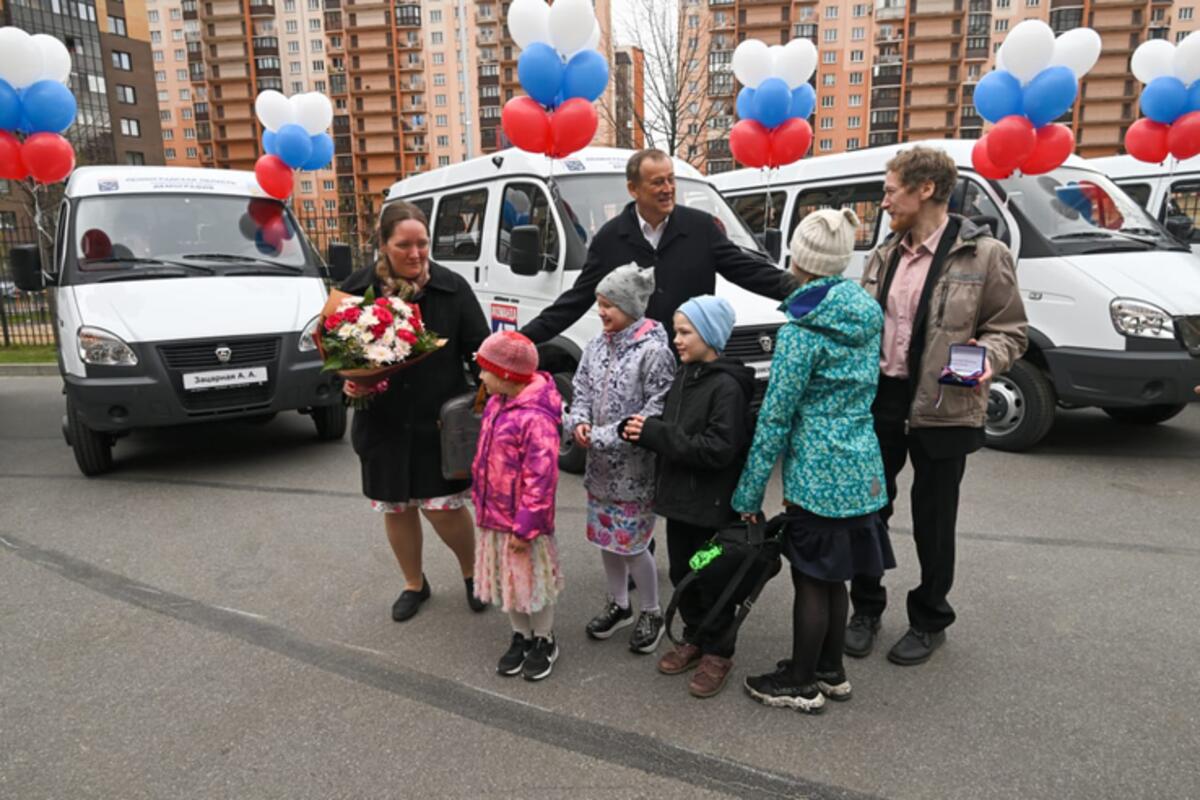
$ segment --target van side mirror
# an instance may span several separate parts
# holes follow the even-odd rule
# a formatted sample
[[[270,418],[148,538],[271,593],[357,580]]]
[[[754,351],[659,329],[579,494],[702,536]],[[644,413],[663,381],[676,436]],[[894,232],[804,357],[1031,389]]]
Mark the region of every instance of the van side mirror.
[[[327,252],[328,272],[331,280],[339,284],[348,278],[353,271],[352,254],[350,246],[344,243],[332,242],[328,245]]]
[[[778,262],[781,254],[782,238],[781,231],[776,228],[767,228],[765,231],[755,234],[755,238],[758,242],[769,255],[773,261]]]
[[[1174,215],[1168,217],[1165,221],[1165,226],[1168,232],[1175,238],[1184,243],[1190,243],[1192,239],[1195,226],[1192,218],[1186,215]]]
[[[510,267],[515,274],[528,277],[537,275],[541,267],[541,238],[539,228],[535,225],[519,225],[513,227],[510,232]]]
[[[24,292],[36,292],[45,289],[45,281],[40,262],[40,253],[37,244],[14,245],[10,250],[10,261],[14,282],[18,289]]]

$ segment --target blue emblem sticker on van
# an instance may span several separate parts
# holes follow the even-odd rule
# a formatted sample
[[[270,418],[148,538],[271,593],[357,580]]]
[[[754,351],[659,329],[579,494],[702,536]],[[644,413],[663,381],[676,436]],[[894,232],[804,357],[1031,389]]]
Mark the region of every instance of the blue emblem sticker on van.
[[[567,169],[573,172],[585,171],[586,167],[582,161],[575,159],[569,159],[564,162]]]
[[[106,180],[98,180],[97,185],[99,192],[114,192],[119,190],[119,182],[114,179],[108,179]]]

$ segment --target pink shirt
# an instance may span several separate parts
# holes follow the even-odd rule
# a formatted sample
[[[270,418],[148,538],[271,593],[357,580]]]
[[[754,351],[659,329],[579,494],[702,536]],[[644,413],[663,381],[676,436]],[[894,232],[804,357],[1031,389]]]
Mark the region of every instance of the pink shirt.
[[[907,356],[912,337],[913,325],[922,292],[937,247],[949,221],[948,216],[935,231],[914,249],[910,242],[910,234],[906,234],[900,244],[900,257],[890,287],[886,303],[881,354],[881,372],[885,375],[896,378],[908,378]]]

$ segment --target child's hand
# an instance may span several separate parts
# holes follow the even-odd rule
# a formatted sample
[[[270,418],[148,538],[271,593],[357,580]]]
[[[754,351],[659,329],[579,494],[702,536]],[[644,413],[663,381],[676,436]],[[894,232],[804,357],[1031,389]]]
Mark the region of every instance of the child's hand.
[[[586,423],[575,426],[573,434],[576,442],[581,446],[585,448],[590,448],[590,441],[591,425]]]
[[[631,442],[637,442],[639,439],[644,427],[645,418],[640,415],[634,415],[627,420],[624,425],[624,438]]]
[[[741,520],[747,522],[752,522],[761,521],[763,517],[761,510],[760,512],[750,513],[741,513],[740,516]]]
[[[508,545],[509,551],[514,554],[522,554],[526,552],[530,549],[530,542],[526,541],[515,535],[510,535]]]
[[[361,387],[353,381],[348,380],[343,383],[343,391],[346,396],[356,399],[369,396],[372,392],[365,387]]]

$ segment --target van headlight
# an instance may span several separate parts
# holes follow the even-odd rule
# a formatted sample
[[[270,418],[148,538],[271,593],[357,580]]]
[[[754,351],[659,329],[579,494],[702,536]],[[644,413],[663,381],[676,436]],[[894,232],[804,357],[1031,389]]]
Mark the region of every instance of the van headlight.
[[[298,350],[301,352],[310,352],[317,349],[314,336],[321,317],[318,316],[309,321],[302,332],[298,340]]]
[[[120,338],[104,329],[88,326],[81,326],[77,332],[79,356],[85,364],[109,366],[136,366],[139,360],[133,350]]]
[[[1117,332],[1125,336],[1157,339],[1162,338],[1174,338],[1174,322],[1172,316],[1164,310],[1152,304],[1142,301],[1124,298],[1117,298],[1110,303],[1110,312],[1113,325]]]

